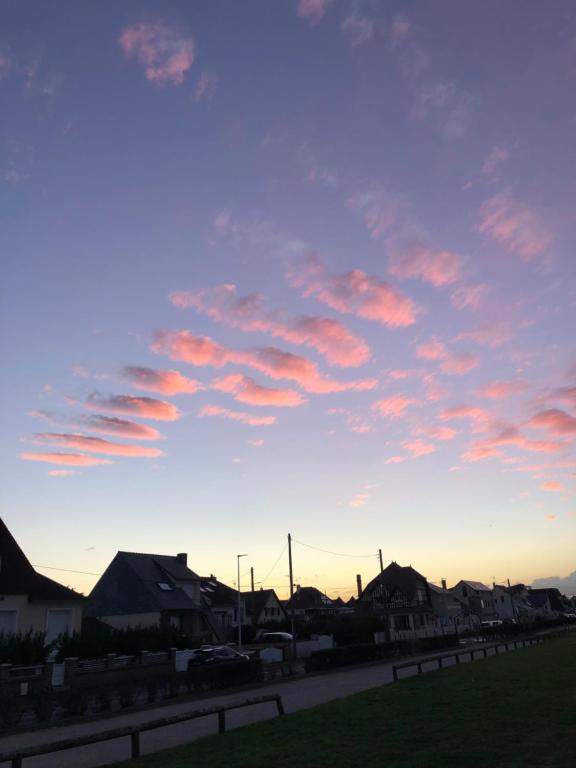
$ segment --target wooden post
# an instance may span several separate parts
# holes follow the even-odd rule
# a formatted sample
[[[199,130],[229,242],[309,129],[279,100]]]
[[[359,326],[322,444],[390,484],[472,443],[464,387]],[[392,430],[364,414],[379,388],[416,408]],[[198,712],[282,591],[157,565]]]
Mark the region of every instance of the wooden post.
[[[438,657],[438,668],[441,669],[443,668],[443,657]]]
[[[398,681],[398,673],[396,665],[392,666],[393,678],[394,681]]]
[[[220,734],[224,733],[226,728],[225,725],[225,710],[222,710],[218,711],[218,731]]]
[[[140,733],[141,732],[137,731],[131,734],[131,758],[135,758],[140,756]]]
[[[499,654],[499,645],[495,645],[494,648],[496,656],[497,655]]]
[[[486,646],[483,650],[483,654],[486,659],[487,656],[487,650]]]
[[[295,627],[295,623],[293,583],[292,549],[291,545],[292,539],[290,532],[288,535],[288,546],[289,568],[290,590],[289,588],[290,600],[290,615],[292,639],[292,660],[297,659],[297,649]]]
[[[418,674],[422,674],[422,665],[419,661],[417,664],[417,666]]]
[[[380,572],[382,573],[384,569],[383,566],[383,560],[382,551],[379,547],[378,554],[379,554]]]
[[[20,757],[16,757],[12,759],[12,768],[22,768],[22,758]]]
[[[458,653],[454,654],[456,664],[460,664],[460,655],[461,654]]]
[[[281,696],[277,695],[276,702],[278,710],[278,715],[281,716],[285,714],[283,703]]]

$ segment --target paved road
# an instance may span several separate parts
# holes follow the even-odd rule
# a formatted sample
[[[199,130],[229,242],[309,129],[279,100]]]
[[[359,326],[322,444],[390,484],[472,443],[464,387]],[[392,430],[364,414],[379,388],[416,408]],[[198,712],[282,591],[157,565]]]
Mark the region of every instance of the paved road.
[[[208,707],[241,701],[247,698],[276,693],[281,694],[286,713],[291,713],[392,682],[392,663],[357,667],[288,681],[240,692],[218,695],[199,702],[188,701],[121,715],[108,719],[58,727],[0,738],[0,752],[47,743],[61,739],[74,738],[118,727],[123,727]],[[124,738],[38,757],[28,758],[24,761],[24,768],[94,768],[130,757],[130,738]],[[143,754],[183,744],[197,738],[215,733],[217,729],[217,717],[214,715],[141,734],[141,750]],[[238,727],[277,716],[275,703],[268,703],[226,713],[226,728]],[[415,674],[415,669],[402,671],[401,677]],[[435,668],[436,664],[424,665],[424,670]],[[445,666],[452,665],[454,661],[445,661]],[[2,768],[9,764],[1,763]]]

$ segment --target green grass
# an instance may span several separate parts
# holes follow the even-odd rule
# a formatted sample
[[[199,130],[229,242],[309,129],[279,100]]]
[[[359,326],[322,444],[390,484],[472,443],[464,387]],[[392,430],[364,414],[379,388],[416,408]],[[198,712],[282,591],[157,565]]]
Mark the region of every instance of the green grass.
[[[120,765],[132,768],[361,768],[447,768],[456,767],[509,768],[574,768],[576,764],[576,637],[571,637],[409,679],[287,716],[200,740],[187,746],[150,755]]]

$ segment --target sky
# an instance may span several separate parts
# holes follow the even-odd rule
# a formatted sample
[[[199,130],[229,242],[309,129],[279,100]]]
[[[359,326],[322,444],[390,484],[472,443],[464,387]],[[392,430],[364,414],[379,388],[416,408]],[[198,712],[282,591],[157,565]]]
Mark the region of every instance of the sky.
[[[256,584],[288,593],[287,532],[293,533],[294,581],[346,597],[354,592],[357,572],[366,582],[378,573],[378,556],[414,567],[430,580],[531,581],[551,576],[566,577],[576,569],[576,261],[576,9],[572,1],[334,0],[61,1],[4,0],[0,6],[0,167],[2,487],[2,517],[38,570],[87,593],[118,550],[171,554],[187,551],[191,569],[235,585],[238,553],[243,587],[253,566]]]

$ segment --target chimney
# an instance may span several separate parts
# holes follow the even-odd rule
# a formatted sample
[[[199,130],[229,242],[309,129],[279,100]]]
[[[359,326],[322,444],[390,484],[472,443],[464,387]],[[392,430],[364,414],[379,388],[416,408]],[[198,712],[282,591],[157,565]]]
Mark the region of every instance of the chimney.
[[[362,592],[362,579],[360,574],[357,574],[356,577],[357,589],[358,599],[360,599]]]
[[[441,579],[441,585],[443,590],[447,590],[447,584],[446,579]]]
[[[182,565],[187,566],[187,553],[178,553],[176,556],[177,561],[182,564]]]

